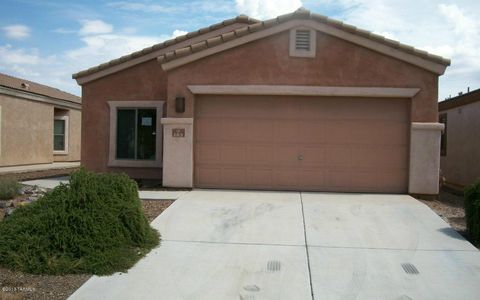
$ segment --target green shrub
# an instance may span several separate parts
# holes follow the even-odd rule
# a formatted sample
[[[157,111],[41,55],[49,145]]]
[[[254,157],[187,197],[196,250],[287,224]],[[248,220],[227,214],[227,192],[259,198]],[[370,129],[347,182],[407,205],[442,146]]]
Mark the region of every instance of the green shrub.
[[[6,200],[11,199],[18,195],[21,185],[16,181],[12,179],[0,179],[0,200]]]
[[[470,186],[465,189],[465,209],[467,228],[468,232],[474,243],[477,247],[480,246],[480,180],[474,184]]]
[[[104,275],[127,270],[159,243],[159,233],[151,228],[143,212],[139,198],[136,183],[123,174],[96,174],[82,169],[72,174],[68,185],[61,185],[30,205],[18,209],[9,217],[0,223],[0,265],[16,270],[37,274],[51,274],[84,273]]]

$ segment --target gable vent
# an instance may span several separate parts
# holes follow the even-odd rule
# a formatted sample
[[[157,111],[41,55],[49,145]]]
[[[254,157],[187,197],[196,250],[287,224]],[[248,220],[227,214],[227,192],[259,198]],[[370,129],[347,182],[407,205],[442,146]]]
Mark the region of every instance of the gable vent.
[[[298,29],[296,30],[295,39],[295,49],[297,50],[301,50],[310,51],[310,47],[311,41],[310,43],[311,37],[311,30]]]

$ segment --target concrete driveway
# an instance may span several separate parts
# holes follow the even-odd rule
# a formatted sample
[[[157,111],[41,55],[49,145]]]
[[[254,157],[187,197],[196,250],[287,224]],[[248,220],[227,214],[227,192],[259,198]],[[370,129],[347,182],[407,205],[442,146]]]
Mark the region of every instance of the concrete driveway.
[[[428,207],[408,196],[356,194],[197,190],[182,196],[151,224],[162,233],[162,245],[153,250],[127,273],[104,277],[91,277],[70,299],[403,299],[480,299],[480,252],[452,229]]]

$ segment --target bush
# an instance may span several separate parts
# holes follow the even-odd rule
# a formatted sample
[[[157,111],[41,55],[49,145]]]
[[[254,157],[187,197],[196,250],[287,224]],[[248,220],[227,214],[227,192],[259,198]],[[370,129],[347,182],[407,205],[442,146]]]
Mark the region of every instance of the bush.
[[[480,180],[474,184],[470,186],[465,189],[465,209],[467,228],[469,234],[472,240],[477,247],[480,247]]]
[[[159,233],[151,228],[143,212],[139,198],[136,183],[123,174],[96,174],[82,169],[72,174],[69,184],[59,186],[34,203],[18,209],[9,217],[0,223],[0,265],[16,270],[37,274],[52,274],[83,273],[104,275],[127,270],[159,243]]]
[[[12,179],[0,179],[0,200],[6,200],[11,199],[18,195],[21,185],[16,181]]]

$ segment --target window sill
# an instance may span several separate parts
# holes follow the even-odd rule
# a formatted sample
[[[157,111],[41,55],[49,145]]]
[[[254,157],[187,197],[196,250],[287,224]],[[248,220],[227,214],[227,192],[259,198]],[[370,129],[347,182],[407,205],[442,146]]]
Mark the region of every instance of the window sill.
[[[54,156],[55,155],[59,155],[64,156],[68,155],[68,151],[53,151]]]
[[[143,168],[161,168],[162,166],[162,161],[160,160],[151,161],[145,160],[120,160],[114,159],[116,160],[111,160],[108,162],[108,166],[111,167],[124,167]]]

